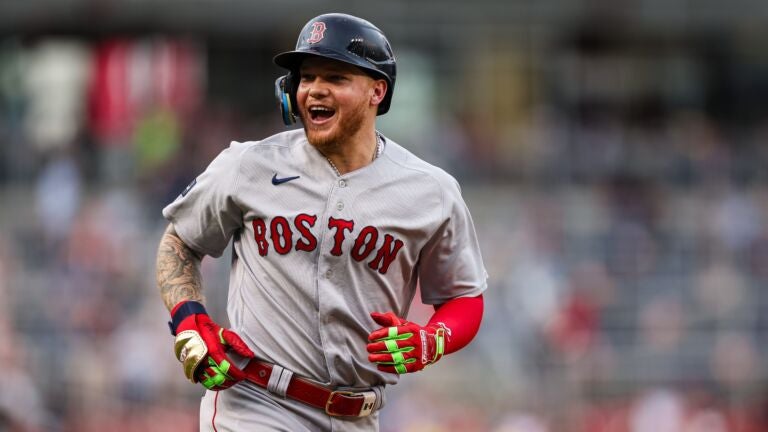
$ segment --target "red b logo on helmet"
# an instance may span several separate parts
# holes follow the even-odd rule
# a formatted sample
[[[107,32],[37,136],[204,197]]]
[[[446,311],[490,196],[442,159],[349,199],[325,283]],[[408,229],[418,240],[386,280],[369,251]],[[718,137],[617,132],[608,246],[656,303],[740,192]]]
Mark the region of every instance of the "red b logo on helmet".
[[[314,22],[312,25],[312,30],[309,39],[306,41],[311,44],[319,42],[323,39],[326,28],[325,23],[321,22]]]

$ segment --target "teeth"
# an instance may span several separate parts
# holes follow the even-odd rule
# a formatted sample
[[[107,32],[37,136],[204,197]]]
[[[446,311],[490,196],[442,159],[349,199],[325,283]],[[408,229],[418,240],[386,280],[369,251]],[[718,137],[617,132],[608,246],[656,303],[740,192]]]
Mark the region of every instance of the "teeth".
[[[333,110],[329,108],[325,107],[317,106],[315,107],[311,107],[310,110],[313,111],[317,111],[332,112]]]

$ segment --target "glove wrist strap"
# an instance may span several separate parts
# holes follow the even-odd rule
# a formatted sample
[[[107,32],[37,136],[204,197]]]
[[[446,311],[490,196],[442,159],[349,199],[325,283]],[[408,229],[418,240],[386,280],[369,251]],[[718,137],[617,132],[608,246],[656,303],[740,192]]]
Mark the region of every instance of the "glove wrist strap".
[[[436,329],[434,337],[435,337],[435,356],[431,363],[434,363],[441,359],[444,354],[445,348],[445,329],[441,327]]]
[[[433,364],[440,360],[445,353],[446,346],[446,331],[447,329],[443,323],[436,323],[428,326],[434,333],[430,336],[434,337],[435,343],[435,350],[433,359],[428,364]]]
[[[176,308],[172,316],[172,320],[168,322],[169,327],[172,335],[177,336],[177,329],[181,322],[188,316],[196,314],[207,314],[207,312],[201,303],[194,301],[186,301]]]

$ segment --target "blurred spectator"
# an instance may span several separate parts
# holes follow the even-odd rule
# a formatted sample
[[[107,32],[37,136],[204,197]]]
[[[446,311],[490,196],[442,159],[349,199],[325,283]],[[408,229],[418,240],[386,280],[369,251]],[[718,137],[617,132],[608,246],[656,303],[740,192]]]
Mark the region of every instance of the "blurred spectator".
[[[82,181],[76,161],[65,151],[52,152],[38,177],[35,196],[36,200],[37,219],[41,229],[43,238],[55,246],[66,238],[72,227],[78,212],[82,196]]]
[[[0,390],[0,430],[14,432],[26,432],[43,431],[50,424],[42,397],[35,382],[29,375],[35,371],[29,367],[32,363],[23,340],[16,333],[13,324],[10,304],[4,300],[0,305],[0,364],[4,364],[2,392]],[[7,283],[16,264],[9,250],[9,244],[0,233],[0,298],[7,300],[12,297]]]
[[[26,61],[26,72],[23,76],[24,81],[25,99],[27,103],[25,119],[28,141],[42,154],[68,148],[76,137],[83,122],[85,110],[85,89],[89,79],[90,59],[90,51],[84,43],[74,40],[63,40],[49,39],[37,43],[29,50]]]
[[[685,403],[682,397],[678,393],[662,389],[654,389],[645,393],[634,402],[629,414],[629,425],[628,432],[684,432],[684,417]]]

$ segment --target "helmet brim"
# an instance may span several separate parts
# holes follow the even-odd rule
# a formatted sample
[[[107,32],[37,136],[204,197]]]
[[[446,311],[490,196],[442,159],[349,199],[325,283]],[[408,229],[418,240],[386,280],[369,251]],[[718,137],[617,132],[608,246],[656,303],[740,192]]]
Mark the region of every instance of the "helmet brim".
[[[389,78],[383,73],[371,67],[368,63],[361,59],[357,61],[352,60],[349,55],[344,55],[331,50],[318,48],[310,51],[305,50],[299,51],[289,51],[277,55],[272,59],[275,64],[292,72],[297,73],[303,61],[308,57],[319,57],[334,60],[359,67],[376,78],[385,79],[391,85]]]
[[[306,52],[292,51],[281,53],[273,57],[273,62],[277,65],[288,70],[293,71],[297,70],[301,63],[307,56]]]

